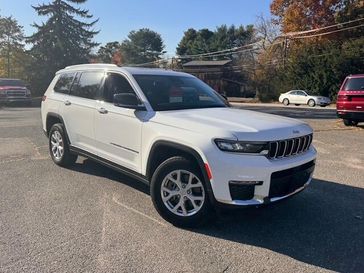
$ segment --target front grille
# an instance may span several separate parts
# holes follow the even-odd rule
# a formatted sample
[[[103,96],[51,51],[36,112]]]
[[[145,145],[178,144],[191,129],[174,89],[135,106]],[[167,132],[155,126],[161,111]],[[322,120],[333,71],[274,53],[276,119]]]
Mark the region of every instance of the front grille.
[[[304,136],[290,139],[275,141],[269,143],[269,150],[268,157],[271,159],[283,158],[302,153],[308,150],[311,144],[312,140],[312,134]]]
[[[6,92],[8,96],[16,96],[14,97],[19,96],[24,96],[26,95],[26,91],[24,90],[10,90]]]
[[[306,184],[314,170],[315,164],[314,160],[300,166],[285,170],[272,173],[271,178],[269,194],[269,198],[280,197],[285,196],[293,192],[302,187]]]

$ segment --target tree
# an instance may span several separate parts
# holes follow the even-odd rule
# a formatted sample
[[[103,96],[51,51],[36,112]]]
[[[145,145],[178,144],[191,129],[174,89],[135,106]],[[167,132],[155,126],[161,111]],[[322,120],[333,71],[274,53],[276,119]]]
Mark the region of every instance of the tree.
[[[164,49],[165,47],[162,39],[160,34],[147,28],[143,28],[136,31],[131,31],[126,39],[122,42],[120,47],[122,56],[125,63],[130,64],[138,64],[152,62],[161,59],[161,55],[165,53]]]
[[[334,11],[342,8],[344,0],[327,0],[323,1],[311,0],[303,0],[299,1],[291,0],[273,0],[270,7],[272,13],[276,18],[276,23],[280,24],[282,29],[281,29],[284,33],[297,31],[301,31],[331,25],[335,23],[335,15]]]
[[[1,58],[4,58],[3,62],[6,67],[5,69],[7,77],[11,76],[12,67],[14,69],[15,65],[14,61],[16,56],[20,57],[19,56],[20,53],[24,51],[24,47],[23,43],[24,37],[22,27],[18,24],[17,20],[11,16],[7,17],[0,17],[0,50]]]
[[[120,43],[116,41],[114,42],[110,42],[100,47],[97,53],[97,56],[100,61],[106,63],[112,63],[115,55],[120,52]]]
[[[27,42],[33,45],[30,51],[32,57],[31,70],[33,82],[36,86],[36,91],[42,93],[46,87],[56,71],[69,65],[88,62],[92,48],[99,45],[92,40],[98,32],[93,29],[98,19],[90,22],[79,21],[82,19],[91,19],[93,16],[89,14],[88,10],[72,6],[72,4],[83,4],[88,0],[54,0],[48,4],[44,4],[33,7],[39,16],[47,16],[49,17],[45,23],[32,25],[38,30],[33,35],[27,38]]]
[[[206,53],[215,51],[228,49],[241,46],[249,43],[253,41],[254,37],[254,29],[252,25],[248,25],[245,29],[243,26],[236,27],[233,25],[229,27],[224,25],[217,27],[215,31],[211,31],[207,29],[202,29],[197,31],[192,28],[188,29],[184,34],[176,50],[177,54],[181,56],[186,55],[192,55]],[[225,58],[222,55],[221,58]]]

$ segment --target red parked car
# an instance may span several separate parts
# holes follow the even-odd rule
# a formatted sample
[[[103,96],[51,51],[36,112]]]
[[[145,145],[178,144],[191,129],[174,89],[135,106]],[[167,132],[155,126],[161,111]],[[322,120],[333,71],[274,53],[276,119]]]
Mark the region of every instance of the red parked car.
[[[351,75],[346,78],[343,83],[338,94],[337,103],[337,113],[338,117],[343,119],[345,126],[356,126],[360,122],[364,122],[364,74],[358,74],[356,75]]]

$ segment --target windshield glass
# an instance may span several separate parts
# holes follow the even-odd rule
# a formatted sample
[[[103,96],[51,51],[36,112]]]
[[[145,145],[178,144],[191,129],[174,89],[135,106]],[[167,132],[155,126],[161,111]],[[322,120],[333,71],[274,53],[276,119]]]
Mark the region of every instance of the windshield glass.
[[[177,110],[186,109],[205,108],[218,107],[227,107],[223,98],[221,97],[210,87],[197,78],[184,76],[156,75],[134,75],[134,77],[144,93],[154,110],[157,111]]]
[[[364,90],[364,78],[351,78],[346,81],[344,88],[345,91],[355,91]]]
[[[20,86],[24,87],[25,86],[24,82],[20,81],[22,80],[12,79],[0,79],[0,86]]]

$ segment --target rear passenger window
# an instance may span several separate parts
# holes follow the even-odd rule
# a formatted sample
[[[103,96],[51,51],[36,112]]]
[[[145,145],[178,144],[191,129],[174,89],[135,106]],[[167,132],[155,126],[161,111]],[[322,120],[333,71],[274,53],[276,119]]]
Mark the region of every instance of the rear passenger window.
[[[60,75],[60,76],[56,84],[55,83],[54,91],[57,92],[61,93],[68,94],[71,88],[75,73],[67,73]]]
[[[103,97],[104,101],[112,103],[114,94],[125,93],[135,93],[133,89],[127,80],[127,79],[122,76],[118,74],[112,73],[107,73],[107,79],[106,77],[104,86]]]
[[[83,72],[80,76],[77,82],[75,82],[73,86],[71,91],[71,95],[81,97],[83,98],[94,99],[96,98],[100,89],[100,86],[104,76],[104,72],[93,72],[89,71],[91,72]]]

